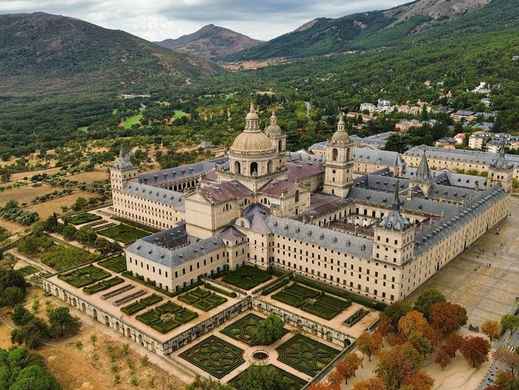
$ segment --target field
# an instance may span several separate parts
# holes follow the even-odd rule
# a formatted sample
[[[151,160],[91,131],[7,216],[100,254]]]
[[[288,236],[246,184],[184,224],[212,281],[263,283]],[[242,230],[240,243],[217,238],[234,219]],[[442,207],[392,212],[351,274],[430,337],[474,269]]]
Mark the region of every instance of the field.
[[[27,179],[31,179],[34,176],[43,174],[52,175],[56,174],[57,173],[62,169],[58,167],[56,168],[45,169],[43,170],[29,171],[14,173],[12,174],[10,178],[10,182],[15,182],[21,180]]]
[[[63,280],[69,284],[77,288],[81,288],[107,278],[110,276],[110,273],[92,265],[78,269],[77,269],[67,274],[59,276],[59,279]]]
[[[218,337],[211,336],[181,354],[180,357],[184,359],[215,377],[221,379],[245,362],[243,358],[243,350],[226,342]]]
[[[243,342],[251,346],[255,346],[256,345],[253,340],[256,333],[257,328],[260,322],[264,320],[263,318],[256,315],[251,313],[236,321],[228,326],[222,330],[222,333],[230,337]]]
[[[46,184],[42,184],[41,186],[33,187],[30,185],[25,186],[11,189],[0,192],[0,206],[5,205],[8,201],[12,200],[16,200],[20,206],[21,205],[25,204],[29,205],[35,198],[52,193],[57,190],[62,190],[58,187],[53,187]]]
[[[198,317],[197,314],[172,302],[168,302],[136,317],[138,320],[151,327],[160,333],[165,334],[181,325],[186,323]]]
[[[134,125],[138,125],[140,124],[142,119],[143,119],[143,114],[141,113],[134,115],[127,118],[122,122],[120,126],[125,129],[129,129],[133,127]]]
[[[78,192],[66,196],[28,207],[28,210],[37,212],[40,216],[41,219],[46,219],[54,213],[59,214],[63,212],[62,208],[65,207],[69,208],[76,202],[77,198],[82,197],[86,199],[95,197],[95,195],[90,193],[84,192]]]
[[[306,385],[305,381],[273,365],[267,366],[276,371],[282,375],[284,379],[284,385],[283,390],[299,390]],[[240,381],[244,376],[248,369],[247,369],[231,380],[230,383],[236,390],[242,390],[242,387],[240,385]]]
[[[338,355],[340,351],[302,335],[297,334],[279,347],[277,350],[279,354],[279,361],[288,365],[293,368],[310,376],[314,377]]]
[[[129,244],[134,242],[139,239],[150,235],[152,233],[124,224],[120,224],[98,231],[98,234],[102,235],[125,244]]]
[[[178,298],[180,301],[195,307],[203,311],[209,311],[221,305],[228,300],[214,293],[209,291],[202,288],[197,288],[190,291],[183,295]]]
[[[270,274],[264,271],[254,267],[248,266],[242,266],[236,270],[231,272],[224,276],[223,281],[230,284],[245,290],[249,290],[267,281],[271,278]]]
[[[86,183],[91,183],[101,181],[105,181],[109,179],[109,176],[107,171],[103,170],[96,170],[88,172],[83,172],[78,174],[72,175],[67,177],[67,179],[74,181]]]
[[[318,290],[312,289],[297,283],[295,283],[272,295],[272,299],[273,299],[298,308],[309,313],[320,317],[327,320],[331,320],[351,305],[351,301],[349,301],[335,297]]]
[[[127,270],[125,257],[121,255],[121,256],[114,257],[104,261],[100,262],[99,264],[108,269],[112,271],[117,273],[121,273]]]

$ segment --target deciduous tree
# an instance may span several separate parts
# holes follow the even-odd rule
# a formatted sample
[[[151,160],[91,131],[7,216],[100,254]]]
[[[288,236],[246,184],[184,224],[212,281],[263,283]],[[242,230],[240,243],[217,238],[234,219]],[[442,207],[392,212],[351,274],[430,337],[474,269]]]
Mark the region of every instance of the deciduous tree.
[[[256,332],[253,339],[254,343],[258,345],[269,345],[283,336],[284,332],[284,323],[282,319],[278,316],[273,314],[268,317],[264,320],[259,323],[256,329]]]
[[[405,378],[404,383],[402,390],[431,390],[434,383],[434,380],[428,375],[422,372],[417,372],[412,375]]]
[[[514,331],[519,329],[519,316],[508,314],[510,315],[506,315],[501,318],[501,326],[503,331],[508,331],[506,330]]]
[[[344,381],[348,383],[349,379],[355,376],[356,372],[362,365],[362,358],[356,353],[352,352],[347,354],[341,361],[339,361],[336,367],[336,370]]]
[[[439,302],[441,303],[436,303],[431,306],[431,325],[443,335],[447,335],[459,329],[459,328],[467,323],[467,314],[465,308],[459,305],[446,302]]]
[[[357,340],[357,348],[364,354],[368,357],[369,361],[371,361],[373,355],[379,352],[382,346],[383,340],[382,336],[377,332],[371,334],[367,332],[363,332]]]
[[[378,378],[372,378],[358,382],[353,385],[353,390],[386,390],[386,388],[382,379]]]
[[[494,354],[494,358],[508,367],[513,375],[519,373],[519,353],[516,351],[511,351],[503,347],[499,347]]]
[[[379,361],[375,371],[378,377],[382,379],[385,385],[388,390],[398,390],[401,386],[405,378],[415,373],[422,362],[422,356],[409,344],[405,344],[394,347],[387,351],[383,351],[378,354]]]
[[[486,361],[488,360],[488,355],[490,348],[490,343],[485,338],[477,336],[469,336],[465,337],[460,349],[462,354],[472,367],[477,368]]]
[[[489,320],[484,322],[481,326],[481,328],[482,332],[486,334],[490,339],[492,341],[500,337],[501,332],[501,328],[500,324],[496,321],[493,321]]]
[[[71,316],[69,308],[65,307],[60,307],[55,309],[51,309],[48,314],[49,318],[49,323],[50,327],[49,330],[51,335],[56,338],[74,335],[77,333],[80,327],[80,322],[78,318]]]
[[[424,314],[425,317],[430,318],[430,311],[433,304],[442,302],[446,302],[445,296],[442,293],[435,289],[429,289],[419,296],[414,305],[414,309],[419,311]]]

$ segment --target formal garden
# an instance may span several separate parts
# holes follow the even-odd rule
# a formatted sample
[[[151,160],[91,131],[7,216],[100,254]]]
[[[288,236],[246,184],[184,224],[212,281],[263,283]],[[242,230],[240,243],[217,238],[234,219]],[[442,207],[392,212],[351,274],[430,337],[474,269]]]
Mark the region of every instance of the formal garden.
[[[100,216],[93,214],[85,212],[83,212],[67,217],[66,216],[66,221],[71,224],[74,225],[81,225],[92,222],[101,220],[102,219]]]
[[[215,293],[202,288],[196,288],[178,297],[179,300],[187,304],[195,307],[203,311],[209,311],[221,305],[227,301],[227,299]]]
[[[122,308],[121,311],[128,315],[132,315],[162,301],[163,299],[162,297],[156,294],[152,294],[133,303],[129,305]]]
[[[293,337],[276,349],[278,350],[279,356],[278,360],[301,372],[313,377],[315,376],[331,362],[341,351],[299,334]]]
[[[85,287],[83,290],[86,294],[91,295],[108,289],[118,285],[124,282],[124,279],[116,276],[111,278],[103,280],[99,282],[89,286]]]
[[[111,275],[110,273],[100,268],[93,265],[90,265],[85,267],[77,269],[73,271],[59,276],[59,280],[60,279],[77,288],[81,288],[110,277]]]
[[[279,301],[307,312],[327,320],[331,320],[351,305],[351,301],[339,298],[326,293],[323,291],[307,287],[299,283],[293,283],[282,290],[272,295],[272,299]]]
[[[250,290],[259,285],[269,280],[272,276],[267,272],[255,267],[245,265],[237,269],[226,274],[223,279],[224,282],[245,290]]]
[[[148,231],[125,224],[118,224],[120,225],[115,225],[108,228],[99,230],[97,233],[101,235],[122,243],[127,244],[132,243],[141,238],[148,236],[153,233]]]
[[[230,373],[245,362],[243,355],[244,351],[238,347],[234,346],[215,336],[211,336],[191,348],[180,354],[180,357],[206,372],[210,374],[216,378],[220,379]]]
[[[126,271],[127,269],[126,262],[126,258],[122,255],[114,257],[113,257],[103,261],[99,262],[99,266],[100,265],[116,273],[121,273]]]
[[[265,319],[253,313],[250,313],[231,324],[222,330],[222,333],[232,338],[245,343],[251,346],[261,345],[264,344],[258,338],[259,329],[262,325]],[[275,338],[274,336],[270,344],[282,337],[288,332],[284,327]]]
[[[163,334],[167,333],[176,328],[198,317],[197,313],[191,311],[170,301],[162,305],[140,315],[136,317],[138,320],[151,327],[157,331]]]
[[[266,366],[269,371],[270,376],[276,378],[277,381],[283,383],[283,390],[299,390],[305,386],[307,382],[277,367],[273,365]],[[255,369],[253,367],[249,367],[249,368],[238,375],[229,382],[236,390],[241,390],[245,388],[250,388],[244,386],[243,382],[246,381],[246,377],[249,375],[250,371]]]

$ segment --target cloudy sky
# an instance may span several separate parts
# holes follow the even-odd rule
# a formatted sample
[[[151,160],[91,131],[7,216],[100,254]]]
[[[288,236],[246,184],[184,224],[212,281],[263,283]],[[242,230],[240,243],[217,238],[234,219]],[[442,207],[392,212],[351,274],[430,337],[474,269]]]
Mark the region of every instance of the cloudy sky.
[[[377,9],[384,9],[408,2],[404,0],[0,0],[0,13],[20,13],[41,11],[75,17],[112,29],[121,29],[149,40],[161,40],[167,38],[175,38],[184,34],[190,33],[203,26],[211,23],[227,27],[259,39],[269,39],[297,28],[301,24],[316,17],[336,17],[358,12]]]

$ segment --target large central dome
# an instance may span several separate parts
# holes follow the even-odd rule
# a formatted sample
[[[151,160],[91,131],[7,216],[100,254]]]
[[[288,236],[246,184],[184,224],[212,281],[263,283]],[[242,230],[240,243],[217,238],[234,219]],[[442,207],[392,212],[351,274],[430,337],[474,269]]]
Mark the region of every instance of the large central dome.
[[[246,126],[244,131],[236,137],[230,149],[231,153],[246,154],[269,154],[275,152],[271,139],[259,129],[259,118],[253,105],[251,103],[251,108],[249,113],[246,118]]]

